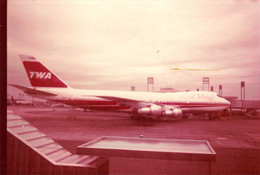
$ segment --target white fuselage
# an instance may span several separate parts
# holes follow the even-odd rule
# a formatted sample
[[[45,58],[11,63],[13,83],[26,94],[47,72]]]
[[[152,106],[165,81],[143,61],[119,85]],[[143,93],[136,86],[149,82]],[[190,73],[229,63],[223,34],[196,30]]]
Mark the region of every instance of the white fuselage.
[[[109,96],[114,97],[131,100],[139,102],[152,103],[158,105],[177,106],[182,109],[183,112],[190,111],[190,112],[197,111],[218,111],[223,110],[229,107],[230,103],[223,98],[217,96],[217,94],[212,92],[198,91],[167,93],[142,92],[130,91],[115,91],[93,90],[85,90],[69,88],[38,88],[36,89],[51,93],[57,94],[56,96],[52,96],[34,95],[35,97],[42,98],[48,100],[62,103],[74,106],[85,108],[101,110],[104,109],[123,109],[127,108],[127,105],[123,106],[116,101],[100,98],[102,96]]]

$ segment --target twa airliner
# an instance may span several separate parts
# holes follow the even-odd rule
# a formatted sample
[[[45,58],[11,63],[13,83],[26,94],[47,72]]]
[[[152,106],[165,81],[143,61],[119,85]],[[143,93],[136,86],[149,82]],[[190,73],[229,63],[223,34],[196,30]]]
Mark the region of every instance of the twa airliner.
[[[185,113],[201,112],[212,113],[222,111],[228,108],[231,104],[226,100],[218,96],[215,92],[195,91],[184,92],[166,93],[143,92],[129,91],[116,91],[94,90],[89,90],[75,89],[70,87],[62,80],[33,57],[32,56],[20,55],[22,61],[32,87],[27,87],[11,84],[10,85],[24,91],[24,93],[34,97],[78,107],[86,109],[106,111],[110,110],[131,109],[132,117],[134,118],[150,116],[165,117],[178,117]]]

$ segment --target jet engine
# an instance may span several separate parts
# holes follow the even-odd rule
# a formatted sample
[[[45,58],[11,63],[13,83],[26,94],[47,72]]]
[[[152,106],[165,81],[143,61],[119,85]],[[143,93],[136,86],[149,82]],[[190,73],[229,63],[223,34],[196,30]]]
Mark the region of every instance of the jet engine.
[[[166,116],[171,116],[178,117],[182,115],[182,110],[178,108],[171,108],[173,109],[165,110],[163,113],[163,115]]]
[[[151,107],[146,107],[140,108],[138,109],[138,113],[139,115],[158,116],[162,115],[162,108],[161,106],[153,105],[149,106]]]
[[[148,107],[139,108],[138,110],[138,114],[140,115],[155,116],[167,116],[178,117],[182,115],[182,110],[178,108],[170,106],[164,106],[152,105]]]

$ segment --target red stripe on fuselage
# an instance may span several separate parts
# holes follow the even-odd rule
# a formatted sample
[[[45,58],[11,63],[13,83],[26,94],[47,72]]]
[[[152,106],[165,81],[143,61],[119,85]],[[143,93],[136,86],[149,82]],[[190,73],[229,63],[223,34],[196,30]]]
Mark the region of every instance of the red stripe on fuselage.
[[[120,106],[117,102],[104,100],[105,101],[99,100],[66,100],[54,100],[54,102],[62,103],[65,104],[73,106],[77,106],[79,107],[91,109],[96,110],[114,110],[125,109],[129,109],[129,107],[121,105]]]
[[[55,100],[55,102],[62,103],[70,105],[117,105],[118,103],[113,101],[109,101],[105,100],[106,101],[96,100],[91,100],[93,101],[89,100]]]
[[[223,103],[211,103],[199,102],[193,103],[177,102],[173,102],[167,103],[168,102],[164,103],[160,103],[158,104],[173,106],[188,107],[210,107],[225,106],[229,106],[229,104]]]
[[[127,109],[130,107],[120,105],[116,102],[115,101],[101,100],[86,100],[82,99],[84,100],[53,100],[56,102],[74,106],[85,108],[105,109]],[[177,107],[184,108],[195,108],[212,107],[225,106],[229,106],[228,104],[222,103],[201,103],[203,102],[195,103],[190,103],[172,102],[168,103],[166,102],[164,103],[156,103],[154,104],[160,105],[179,106]]]

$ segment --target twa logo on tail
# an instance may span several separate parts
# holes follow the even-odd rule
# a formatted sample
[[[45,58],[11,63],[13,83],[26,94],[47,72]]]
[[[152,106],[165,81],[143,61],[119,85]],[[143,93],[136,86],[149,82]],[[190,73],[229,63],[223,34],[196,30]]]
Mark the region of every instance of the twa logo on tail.
[[[48,69],[42,64],[34,57],[26,55],[19,55],[26,71],[30,82],[33,87],[47,87],[64,88],[68,88],[69,86],[61,79],[51,71]]]
[[[51,73],[50,72],[46,73],[48,72],[31,72],[33,71],[29,72],[30,74],[30,78],[45,79],[51,79]]]

